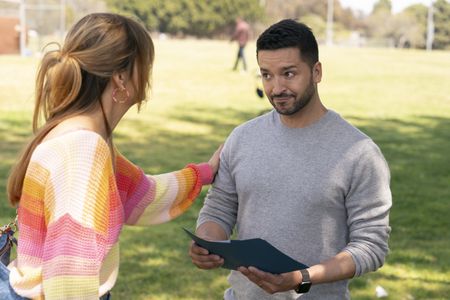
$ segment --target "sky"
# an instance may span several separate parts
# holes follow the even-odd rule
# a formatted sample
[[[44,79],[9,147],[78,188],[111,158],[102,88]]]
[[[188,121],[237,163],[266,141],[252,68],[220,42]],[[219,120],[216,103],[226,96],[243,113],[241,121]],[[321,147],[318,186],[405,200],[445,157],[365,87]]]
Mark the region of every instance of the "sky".
[[[372,10],[373,6],[379,0],[340,0],[341,6],[345,8],[349,7],[355,10],[362,10],[365,14],[369,14]],[[393,13],[397,13],[401,11],[405,8],[413,4],[421,3],[427,6],[429,5],[431,0],[391,0],[392,7]]]

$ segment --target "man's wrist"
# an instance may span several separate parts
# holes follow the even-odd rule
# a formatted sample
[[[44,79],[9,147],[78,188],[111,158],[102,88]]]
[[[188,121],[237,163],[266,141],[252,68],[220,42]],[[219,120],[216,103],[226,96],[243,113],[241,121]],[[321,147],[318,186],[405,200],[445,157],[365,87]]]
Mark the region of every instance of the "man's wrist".
[[[295,271],[296,274],[294,275],[293,284],[291,289],[294,290],[298,287],[299,283],[303,282],[302,281],[302,276],[300,271],[299,270]]]
[[[301,280],[299,284],[294,288],[295,292],[299,294],[307,293],[309,291],[312,284],[310,277],[309,271],[306,269],[304,269],[299,271],[301,274]]]

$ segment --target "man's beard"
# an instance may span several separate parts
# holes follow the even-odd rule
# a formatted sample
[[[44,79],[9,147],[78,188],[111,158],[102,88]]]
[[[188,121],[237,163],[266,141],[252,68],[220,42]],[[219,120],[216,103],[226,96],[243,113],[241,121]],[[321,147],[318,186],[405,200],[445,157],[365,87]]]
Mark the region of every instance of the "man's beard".
[[[290,108],[280,108],[275,105],[273,100],[278,97],[283,97],[281,98],[292,96],[294,96],[294,94],[288,93],[283,93],[275,95],[270,96],[270,102],[274,108],[279,114],[283,115],[287,115],[287,116],[295,114],[309,104],[315,93],[315,88],[312,79],[311,79],[310,83],[307,87],[305,91],[300,97],[296,97],[293,104]]]

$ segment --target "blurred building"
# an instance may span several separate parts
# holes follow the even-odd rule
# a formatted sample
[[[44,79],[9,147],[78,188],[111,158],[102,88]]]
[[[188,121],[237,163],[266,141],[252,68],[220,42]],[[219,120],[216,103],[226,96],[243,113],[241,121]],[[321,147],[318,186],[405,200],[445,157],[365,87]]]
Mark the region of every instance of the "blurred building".
[[[21,16],[26,29],[25,41],[22,41],[23,45],[22,54],[28,56],[34,54],[38,54],[49,42],[62,42],[67,28],[71,26],[73,23],[85,15],[92,12],[108,11],[105,1],[101,0],[28,0],[24,1],[16,0],[0,0],[0,54],[20,54],[20,20]]]
[[[13,17],[0,16],[0,54],[16,54],[20,53],[20,29],[19,31],[20,22],[19,18]]]

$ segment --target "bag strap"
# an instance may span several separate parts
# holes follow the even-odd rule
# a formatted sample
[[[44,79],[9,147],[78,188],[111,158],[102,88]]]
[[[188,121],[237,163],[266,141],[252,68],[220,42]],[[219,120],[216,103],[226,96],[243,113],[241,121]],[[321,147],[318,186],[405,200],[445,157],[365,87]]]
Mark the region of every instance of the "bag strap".
[[[0,257],[4,256],[2,255],[4,254],[10,250],[13,245],[16,245],[17,247],[17,239],[13,236],[14,232],[12,231],[8,231],[10,232],[3,232],[2,235],[4,234],[7,235],[6,240],[2,247],[0,249]]]
[[[16,232],[18,228],[17,223],[18,217],[17,212],[16,210],[16,215],[14,220],[11,222],[7,224],[0,227],[0,236],[4,234],[7,234],[9,238],[9,240],[17,244],[17,242],[15,238],[13,236],[15,232]]]
[[[6,233],[11,232],[9,231],[16,232],[17,230],[17,224],[18,216],[17,211],[16,209],[16,214],[15,219],[11,222],[7,224],[0,227],[0,235],[4,233]]]
[[[16,216],[14,220],[15,221],[10,222],[10,223],[0,227],[0,262],[5,265],[7,265],[10,261],[10,257],[11,249],[15,244],[17,247],[17,240],[14,236],[14,234],[17,229],[17,210],[16,212]]]

